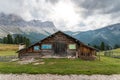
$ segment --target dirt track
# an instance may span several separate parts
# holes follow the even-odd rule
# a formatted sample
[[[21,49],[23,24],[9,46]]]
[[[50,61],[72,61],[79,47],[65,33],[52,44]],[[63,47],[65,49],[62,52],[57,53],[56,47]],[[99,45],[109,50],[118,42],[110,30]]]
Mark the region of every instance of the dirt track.
[[[120,75],[90,75],[92,76],[86,75],[58,75],[44,74],[43,75],[39,74],[35,75],[25,74],[17,75],[19,74],[0,74],[0,80],[120,80]]]

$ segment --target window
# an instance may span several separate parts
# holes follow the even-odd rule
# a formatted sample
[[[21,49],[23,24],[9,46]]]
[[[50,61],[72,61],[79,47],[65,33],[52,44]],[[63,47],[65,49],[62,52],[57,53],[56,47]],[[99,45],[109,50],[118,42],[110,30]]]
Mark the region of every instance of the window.
[[[74,44],[69,44],[69,49],[76,49],[76,45]]]
[[[34,51],[39,51],[40,50],[40,46],[34,46]]]
[[[42,49],[52,49],[52,45],[50,44],[43,44],[42,47]]]

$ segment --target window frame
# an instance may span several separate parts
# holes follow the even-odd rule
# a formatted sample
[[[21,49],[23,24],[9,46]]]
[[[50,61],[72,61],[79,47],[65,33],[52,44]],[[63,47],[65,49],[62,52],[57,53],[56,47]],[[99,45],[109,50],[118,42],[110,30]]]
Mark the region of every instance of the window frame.
[[[52,45],[53,44],[42,44],[41,47],[42,50],[52,50]],[[51,46],[51,48],[43,48],[43,45],[45,46],[45,45],[49,46],[47,45]]]
[[[76,50],[77,49],[76,44],[72,43],[74,44],[68,44],[68,49],[72,50]],[[70,45],[74,45],[75,48],[74,49],[70,48]]]
[[[40,51],[40,46],[39,45],[35,45],[34,47],[33,45],[33,49],[34,51]],[[35,49],[35,47],[39,47],[39,50],[36,49],[36,50]]]

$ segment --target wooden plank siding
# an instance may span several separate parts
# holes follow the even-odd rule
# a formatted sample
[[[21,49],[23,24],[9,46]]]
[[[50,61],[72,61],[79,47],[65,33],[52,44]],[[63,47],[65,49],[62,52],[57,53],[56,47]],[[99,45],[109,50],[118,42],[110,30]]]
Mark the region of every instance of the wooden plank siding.
[[[34,57],[38,56],[36,57],[49,56],[53,56],[68,57],[68,56],[84,59],[88,59],[92,60],[96,58],[94,57],[96,52],[96,50],[95,49],[85,45],[83,43],[76,39],[71,37],[72,36],[67,35],[60,31],[56,32],[56,33],[51,35],[44,39],[34,44],[29,47],[22,50],[18,51],[19,55],[19,58],[22,58],[28,56]],[[52,45],[52,49],[42,49],[42,45],[44,44],[46,44],[50,45],[48,44]],[[76,49],[69,49],[69,46],[70,44],[74,44]],[[36,51],[34,50],[34,46],[39,46],[40,48],[40,50]]]
[[[95,59],[96,51],[96,50],[89,48],[86,47],[88,46],[81,45],[81,47],[79,47],[80,52],[79,57],[83,59],[90,60],[94,60]]]

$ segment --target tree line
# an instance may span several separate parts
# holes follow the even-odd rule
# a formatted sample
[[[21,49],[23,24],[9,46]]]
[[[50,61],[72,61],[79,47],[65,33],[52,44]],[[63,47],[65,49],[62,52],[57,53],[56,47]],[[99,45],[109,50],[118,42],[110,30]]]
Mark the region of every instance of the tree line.
[[[17,35],[16,37],[11,36],[13,35],[8,34],[5,38],[4,36],[1,42],[5,44],[18,44],[23,43],[27,46],[29,46],[31,42],[30,42],[29,38],[25,38],[27,37],[21,35]]]
[[[110,45],[103,43],[105,42],[101,42],[100,45],[93,45],[94,48],[104,51],[104,50],[108,50],[120,48],[120,45],[116,44],[113,46],[108,46]]]

